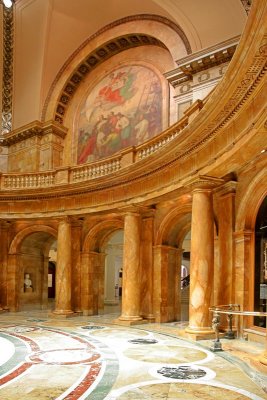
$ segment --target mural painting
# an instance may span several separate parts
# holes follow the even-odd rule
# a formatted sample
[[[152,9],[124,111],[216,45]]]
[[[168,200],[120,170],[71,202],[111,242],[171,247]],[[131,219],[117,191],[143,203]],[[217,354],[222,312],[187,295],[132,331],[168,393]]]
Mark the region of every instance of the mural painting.
[[[77,162],[80,164],[94,161],[104,157],[107,157],[124,148],[130,146],[138,145],[162,131],[162,92],[161,83],[158,76],[151,69],[141,66],[127,66],[115,70],[107,76],[92,90],[83,104],[80,112],[78,126],[78,139]]]

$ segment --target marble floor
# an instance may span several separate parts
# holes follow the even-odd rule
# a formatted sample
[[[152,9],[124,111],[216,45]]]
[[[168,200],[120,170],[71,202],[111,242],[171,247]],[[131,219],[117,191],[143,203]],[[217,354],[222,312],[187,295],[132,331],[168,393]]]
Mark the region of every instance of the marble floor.
[[[0,400],[62,399],[113,400],[188,399],[223,400],[267,399],[267,368],[258,362],[258,356],[264,351],[264,345],[240,340],[222,340],[223,352],[215,353],[210,351],[211,341],[193,342],[183,337],[184,323],[154,324],[139,325],[132,327],[121,326],[113,323],[118,314],[113,313],[102,316],[88,317],[77,317],[65,319],[51,318],[47,312],[26,312],[0,314]]]

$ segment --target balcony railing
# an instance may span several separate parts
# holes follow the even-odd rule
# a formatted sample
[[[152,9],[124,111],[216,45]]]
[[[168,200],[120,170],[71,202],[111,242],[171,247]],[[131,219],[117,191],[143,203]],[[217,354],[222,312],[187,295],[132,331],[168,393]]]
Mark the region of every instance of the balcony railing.
[[[0,173],[0,190],[16,190],[36,188],[51,187],[55,185],[84,182],[116,173],[123,168],[135,163],[149,156],[158,151],[171,142],[177,137],[188,124],[189,118],[188,114],[174,125],[155,137],[143,144],[135,147],[130,147],[125,149],[111,157],[91,163],[71,167],[67,166],[44,172],[12,173]]]

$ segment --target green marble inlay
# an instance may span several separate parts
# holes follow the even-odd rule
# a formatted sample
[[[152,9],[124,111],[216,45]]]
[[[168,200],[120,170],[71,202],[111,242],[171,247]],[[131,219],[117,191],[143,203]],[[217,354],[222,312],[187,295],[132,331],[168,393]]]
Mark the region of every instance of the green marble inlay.
[[[11,335],[6,334],[2,332],[0,332],[0,336],[11,342],[15,347],[15,352],[11,358],[5,363],[1,366],[0,367],[0,376],[5,374],[16,367],[19,363],[25,362],[25,358],[28,353],[28,351],[26,345],[22,340]]]

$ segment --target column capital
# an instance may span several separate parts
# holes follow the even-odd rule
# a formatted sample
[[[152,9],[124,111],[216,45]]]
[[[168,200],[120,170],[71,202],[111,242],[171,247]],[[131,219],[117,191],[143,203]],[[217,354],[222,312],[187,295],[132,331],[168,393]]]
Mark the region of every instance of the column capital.
[[[120,209],[122,211],[122,215],[124,216],[128,215],[132,215],[141,216],[141,214],[145,208],[147,211],[147,209],[148,208],[137,205],[128,205],[130,206],[125,206]]]
[[[249,241],[250,241],[252,234],[253,236],[254,231],[249,229],[244,229],[239,231],[233,232],[233,236],[236,243],[238,242]]]
[[[199,175],[188,182],[187,186],[193,191],[210,191],[224,183],[224,180],[220,178],[208,176],[206,175]]]
[[[11,221],[3,220],[5,219],[1,220],[0,218],[0,228],[4,230],[8,230],[12,223]]]
[[[84,222],[84,218],[83,217],[82,217],[71,216],[66,218],[69,218],[69,222],[71,223],[72,227],[82,228],[80,227],[82,227]]]
[[[230,181],[226,182],[217,188],[213,189],[215,190],[213,191],[221,197],[227,196],[230,195],[235,195],[237,186],[238,186],[238,182],[234,181]]]
[[[71,224],[72,220],[70,216],[63,216],[58,218],[57,217],[58,225],[65,223],[63,224]]]

